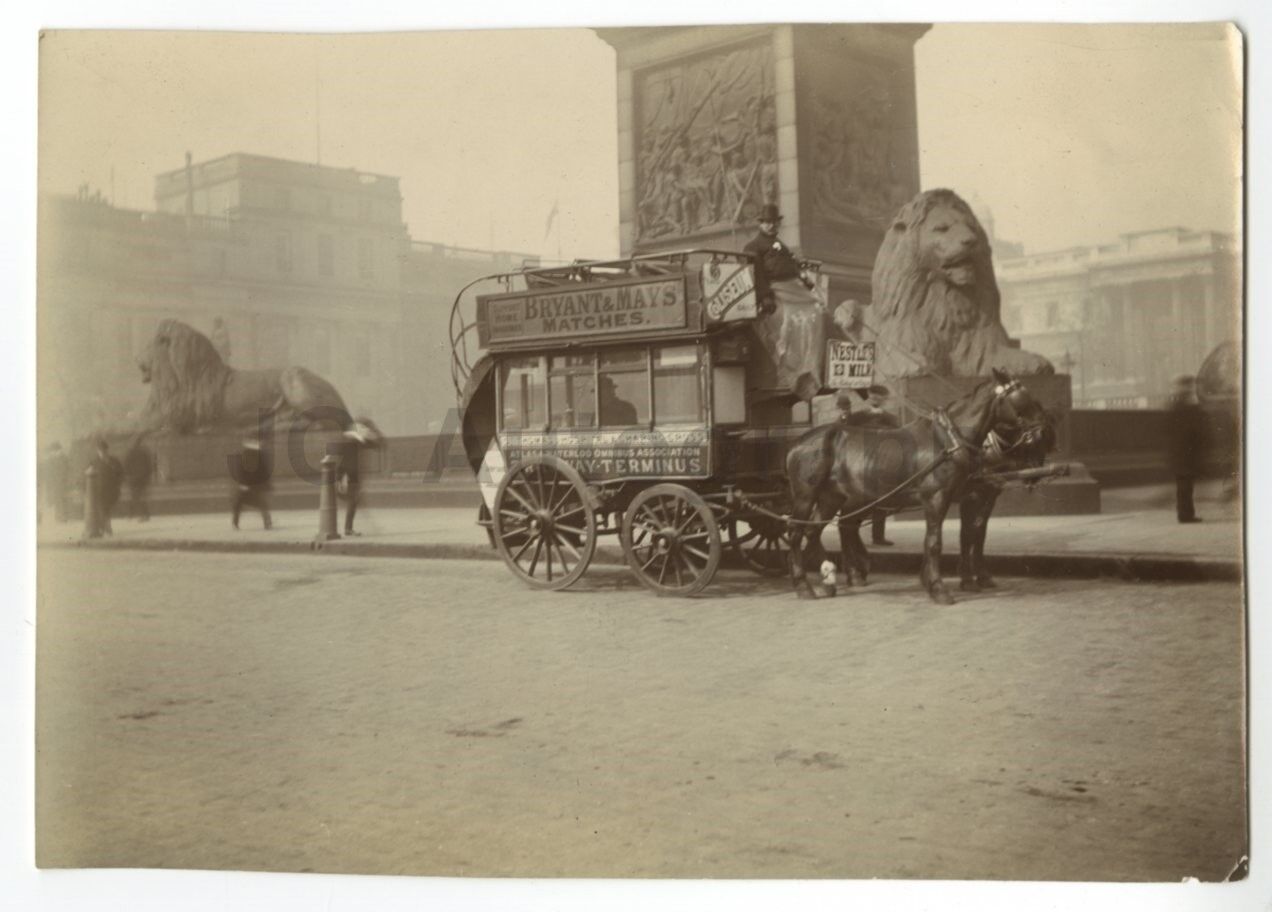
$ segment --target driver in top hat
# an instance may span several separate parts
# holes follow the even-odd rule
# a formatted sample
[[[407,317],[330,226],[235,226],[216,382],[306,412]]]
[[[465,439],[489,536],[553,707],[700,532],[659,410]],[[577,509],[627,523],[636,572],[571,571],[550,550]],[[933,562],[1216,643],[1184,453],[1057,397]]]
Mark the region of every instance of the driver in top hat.
[[[771,313],[776,309],[770,283],[793,279],[803,279],[801,261],[795,254],[778,236],[782,217],[776,204],[768,203],[763,205],[758,219],[759,231],[755,237],[745,245],[742,251],[752,257],[756,268],[755,280],[757,299],[761,313]]]

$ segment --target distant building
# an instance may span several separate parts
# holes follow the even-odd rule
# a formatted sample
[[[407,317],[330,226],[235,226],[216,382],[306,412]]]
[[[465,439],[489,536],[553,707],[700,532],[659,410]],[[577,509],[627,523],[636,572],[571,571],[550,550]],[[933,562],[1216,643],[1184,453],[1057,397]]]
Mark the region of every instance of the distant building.
[[[411,241],[403,216],[398,178],[239,153],[162,173],[156,177],[156,211],[117,210],[98,195],[48,196],[40,204],[39,373],[41,432],[63,438],[118,424],[147,397],[135,362],[162,318],[177,317],[208,335],[234,367],[246,369],[303,365],[333,382],[354,414],[369,414],[391,435],[417,434],[439,425],[453,404],[446,329],[452,297],[468,280],[494,272],[515,270],[532,258]]]
[[[1221,233],[1170,228],[1125,234],[1115,243],[1007,258],[996,256],[996,272],[1002,295],[1002,318],[1007,331],[1027,349],[1048,356],[1061,372],[1072,374],[1074,403],[1078,408],[1154,408],[1163,405],[1175,376],[1197,372],[1204,358],[1218,343],[1238,337],[1241,315],[1240,249],[1233,236]]]

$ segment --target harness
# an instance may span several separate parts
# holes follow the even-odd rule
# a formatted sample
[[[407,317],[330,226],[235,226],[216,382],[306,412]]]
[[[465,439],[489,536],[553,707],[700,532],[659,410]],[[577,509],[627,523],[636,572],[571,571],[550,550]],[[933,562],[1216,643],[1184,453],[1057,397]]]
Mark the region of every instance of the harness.
[[[969,470],[979,462],[992,464],[1006,459],[1006,455],[1034,438],[1040,432],[1040,428],[1027,428],[1014,443],[1008,444],[1006,439],[991,427],[980,449],[968,441],[959,431],[945,408],[936,408],[931,414],[934,425],[941,429],[949,440],[949,444],[927,465],[878,498],[859,508],[847,513],[840,512],[824,520],[800,520],[770,510],[739,493],[738,497],[742,505],[764,516],[793,525],[823,527],[828,524],[858,517],[873,512],[879,505],[923,479],[947,461],[961,457]],[[995,387],[992,407],[1015,392],[1024,389],[1023,384],[1014,379],[1006,384],[1000,384]]]

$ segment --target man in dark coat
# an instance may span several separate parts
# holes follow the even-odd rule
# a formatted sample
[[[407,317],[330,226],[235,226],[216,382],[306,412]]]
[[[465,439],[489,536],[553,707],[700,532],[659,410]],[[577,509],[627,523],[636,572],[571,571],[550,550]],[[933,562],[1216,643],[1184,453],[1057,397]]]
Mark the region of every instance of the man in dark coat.
[[[252,506],[260,509],[265,530],[272,530],[272,520],[269,509],[269,493],[272,487],[272,460],[269,452],[256,438],[250,437],[244,440],[237,460],[232,460],[231,475],[235,486],[232,499],[232,525],[237,531],[243,506]]]
[[[772,282],[801,278],[802,270],[801,262],[794,253],[778,236],[782,217],[776,205],[770,203],[763,206],[758,220],[759,230],[756,236],[743,247],[743,252],[752,256],[755,264],[755,279],[757,302],[760,313],[772,313],[776,307],[771,287]]]
[[[96,443],[96,453],[92,462],[94,468],[99,500],[99,532],[106,534],[113,534],[111,515],[119,499],[122,482],[123,470],[120,461],[109,452],[109,446],[105,438],[99,438]]]
[[[899,427],[899,420],[886,408],[890,393],[889,389],[882,385],[872,385],[867,391],[867,404],[865,408],[852,414],[849,423],[856,426],[888,429]],[[892,546],[892,542],[886,539],[885,532],[887,512],[881,509],[872,512],[872,543],[877,546]]]
[[[143,440],[139,435],[123,458],[123,474],[130,493],[129,513],[140,522],[148,521],[150,517],[148,505],[148,491],[154,472],[154,461],[153,454],[144,444]]]
[[[1197,400],[1195,378],[1186,376],[1176,379],[1174,395],[1166,416],[1167,448],[1167,464],[1176,479],[1176,498],[1177,518],[1180,523],[1192,523],[1202,521],[1196,516],[1193,498],[1195,478],[1201,474],[1207,441],[1207,432],[1205,415]]]

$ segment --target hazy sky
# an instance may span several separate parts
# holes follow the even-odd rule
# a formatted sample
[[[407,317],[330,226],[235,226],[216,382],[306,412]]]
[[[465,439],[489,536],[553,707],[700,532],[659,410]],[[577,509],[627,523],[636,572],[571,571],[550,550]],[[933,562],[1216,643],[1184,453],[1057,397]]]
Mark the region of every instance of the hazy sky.
[[[588,29],[341,36],[277,36],[147,32],[55,32],[44,36],[41,53],[41,190],[70,192],[83,181],[110,194],[121,207],[152,208],[154,174],[182,166],[187,148],[201,161],[239,150],[313,162],[401,176],[406,220],[417,239],[556,255],[558,235],[544,236],[547,213],[560,199],[560,249],[567,258],[617,253],[617,174],[614,54]],[[1119,232],[1173,225],[1234,231],[1238,197],[1240,108],[1237,34],[1220,26],[942,26],[931,30],[916,46],[923,186],[948,186],[993,209],[998,235],[1040,249],[1111,240]]]

